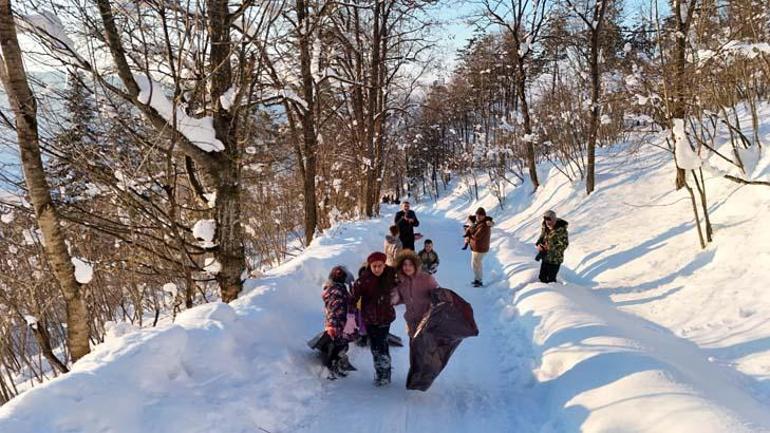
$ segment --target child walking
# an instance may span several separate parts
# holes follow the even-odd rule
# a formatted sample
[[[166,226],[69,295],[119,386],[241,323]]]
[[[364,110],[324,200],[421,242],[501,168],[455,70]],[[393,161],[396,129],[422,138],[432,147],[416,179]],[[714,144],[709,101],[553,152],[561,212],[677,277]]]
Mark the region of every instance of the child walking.
[[[331,380],[347,376],[347,371],[356,370],[347,360],[348,338],[346,331],[351,332],[352,330],[345,329],[348,318],[348,312],[351,301],[351,297],[346,284],[349,279],[349,273],[345,267],[339,265],[332,268],[327,281],[323,287],[322,296],[325,308],[324,335],[319,343],[323,356],[323,361],[329,372],[327,378]]]
[[[370,347],[373,358],[376,375],[374,383],[377,387],[389,384],[391,379],[391,360],[388,342],[389,329],[396,316],[395,310],[391,302],[395,285],[395,269],[386,265],[386,254],[379,252],[374,252],[367,257],[367,265],[353,285],[351,303],[355,304],[360,300],[363,319],[370,342]]]

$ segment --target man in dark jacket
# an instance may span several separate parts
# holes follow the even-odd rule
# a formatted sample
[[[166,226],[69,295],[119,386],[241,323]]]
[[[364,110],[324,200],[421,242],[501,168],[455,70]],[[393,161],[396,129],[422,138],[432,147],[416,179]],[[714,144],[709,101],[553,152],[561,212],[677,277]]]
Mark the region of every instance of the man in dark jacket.
[[[475,214],[475,222],[466,229],[466,236],[468,237],[470,246],[472,253],[472,267],[474,275],[473,287],[481,287],[483,284],[483,259],[490,247],[491,232],[491,228],[494,224],[491,217],[487,217],[484,207],[479,207]]]
[[[419,222],[414,212],[410,208],[410,204],[407,200],[402,203],[402,210],[396,213],[394,220],[395,224],[399,226],[399,236],[403,245],[403,249],[410,249],[415,252],[415,246],[414,244],[415,240],[414,227],[419,226]]]
[[[546,283],[556,282],[556,277],[558,273],[560,266],[564,259],[564,251],[569,245],[567,228],[568,224],[565,220],[558,218],[552,209],[544,213],[541,234],[536,244],[538,255],[541,259],[541,267],[539,277],[540,281]]]

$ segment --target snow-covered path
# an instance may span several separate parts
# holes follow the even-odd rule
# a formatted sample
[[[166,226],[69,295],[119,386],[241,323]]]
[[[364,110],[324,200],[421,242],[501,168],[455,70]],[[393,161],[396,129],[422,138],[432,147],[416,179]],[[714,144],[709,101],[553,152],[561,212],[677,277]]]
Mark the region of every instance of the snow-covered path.
[[[537,266],[532,257],[532,246],[516,235],[516,209],[492,210],[497,224],[493,232],[492,251],[485,260],[485,288],[470,288],[469,251],[461,251],[461,222],[479,203],[467,202],[467,194],[457,188],[434,205],[418,207],[421,233],[432,239],[442,259],[437,278],[443,286],[454,289],[472,304],[481,335],[464,340],[429,392],[407,391],[404,386],[408,365],[408,347],[393,348],[393,384],[384,388],[374,388],[372,361],[368,349],[352,348],[352,361],[360,370],[341,380],[327,381],[316,356],[304,342],[323,327],[320,288],[331,266],[342,263],[355,270],[370,251],[379,250],[395,208],[383,208],[383,219],[342,223],[316,239],[303,254],[248,284],[248,291],[232,304],[210,303],[181,313],[174,324],[139,330],[119,328],[91,354],[76,363],[71,373],[34,388],[0,408],[0,433],[235,433],[258,432],[281,433],[459,432],[526,433],[749,433],[770,432],[770,417],[761,400],[751,393],[751,383],[733,369],[712,362],[702,348],[662,327],[625,311],[589,288],[566,267],[561,276],[569,283],[546,285],[536,282]],[[406,339],[401,307],[391,331]],[[493,201],[481,201],[491,211]]]
[[[443,287],[452,288],[472,304],[480,333],[478,337],[466,339],[455,352],[448,365],[428,392],[408,391],[404,386],[409,363],[407,346],[390,348],[393,359],[393,383],[387,388],[376,388],[371,384],[374,374],[371,356],[367,349],[356,348],[352,349],[352,363],[360,369],[347,378],[324,385],[322,413],[300,432],[333,432],[340,428],[353,432],[467,432],[476,431],[525,433],[531,431],[532,422],[528,417],[534,396],[525,392],[523,385],[530,382],[531,370],[510,364],[502,351],[498,323],[500,308],[491,292],[495,284],[505,284],[499,279],[483,288],[471,288],[470,251],[462,251],[462,220],[449,219],[445,216],[417,214],[422,223],[418,230],[433,241],[442,261],[436,278]],[[402,306],[397,308],[398,318],[391,328],[391,332],[407,340]],[[495,256],[489,256],[485,263],[489,277],[499,276],[501,267]],[[528,347],[530,343],[522,337],[521,347]]]

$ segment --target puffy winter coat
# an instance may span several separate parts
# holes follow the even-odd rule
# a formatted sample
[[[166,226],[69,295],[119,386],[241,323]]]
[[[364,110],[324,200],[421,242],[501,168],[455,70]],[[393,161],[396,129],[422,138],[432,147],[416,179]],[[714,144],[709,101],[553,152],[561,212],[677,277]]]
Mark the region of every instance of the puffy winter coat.
[[[494,224],[494,223],[491,217],[486,217],[484,221],[474,223],[467,229],[466,234],[469,238],[470,247],[473,252],[484,253],[488,252],[490,248],[491,228]]]
[[[567,228],[569,223],[564,220],[558,218],[553,230],[551,229],[543,222],[541,233],[537,243],[546,246],[546,251],[544,261],[551,264],[561,264],[564,259],[564,252],[569,245]]]
[[[439,287],[433,276],[420,270],[420,264],[418,259],[416,272],[411,277],[406,275],[401,272],[398,273],[398,283],[396,287],[396,304],[405,304],[406,308],[404,318],[407,323],[409,335],[412,337],[422,319],[430,307],[431,303],[431,291]]]
[[[325,284],[322,293],[322,297],[325,307],[325,314],[324,329],[332,338],[337,339],[342,338],[344,328],[351,299],[351,297],[344,283],[336,282]]]
[[[419,252],[419,256],[422,263],[422,270],[429,274],[434,274],[437,270],[439,263],[439,258],[435,250],[428,252],[424,249]]]
[[[400,253],[403,248],[403,245],[401,241],[398,237],[390,235],[386,235],[384,243],[384,251],[387,257],[386,264],[391,267],[395,267],[398,254]]]
[[[373,274],[369,268],[363,270],[353,286],[352,293],[351,304],[354,305],[361,299],[361,311],[364,323],[367,325],[386,325],[392,323],[395,319],[395,310],[391,302],[391,299],[395,284],[395,269],[386,265],[383,274],[378,277]]]

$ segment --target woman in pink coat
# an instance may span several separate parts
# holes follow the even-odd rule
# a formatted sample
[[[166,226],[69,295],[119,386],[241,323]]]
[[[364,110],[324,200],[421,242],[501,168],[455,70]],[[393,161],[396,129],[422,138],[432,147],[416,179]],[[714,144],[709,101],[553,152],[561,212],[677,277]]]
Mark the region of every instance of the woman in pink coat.
[[[431,291],[440,287],[433,276],[421,270],[421,260],[415,252],[410,250],[405,250],[398,257],[396,269],[398,270],[398,283],[394,292],[394,304],[405,304],[406,310],[404,317],[407,324],[407,329],[410,339],[414,336],[418,325],[431,306]]]

